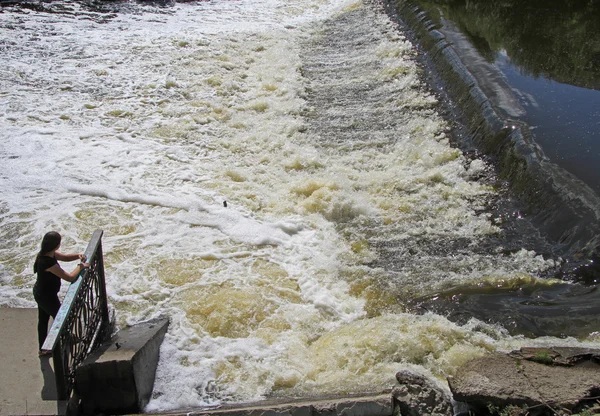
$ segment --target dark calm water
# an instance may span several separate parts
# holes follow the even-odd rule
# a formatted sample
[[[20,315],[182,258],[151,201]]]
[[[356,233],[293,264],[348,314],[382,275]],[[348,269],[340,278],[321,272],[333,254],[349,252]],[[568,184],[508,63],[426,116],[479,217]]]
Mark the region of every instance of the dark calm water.
[[[600,82],[600,1],[493,1],[435,0],[416,2],[445,30],[451,31],[458,30],[485,60],[499,70],[518,103],[515,110],[519,118],[530,125],[536,141],[550,160],[578,177],[600,195]]]
[[[526,74],[511,62],[508,56],[500,55],[495,62],[507,79],[526,111],[524,119],[532,128],[536,140],[550,160],[577,176],[598,193],[600,193],[600,119],[600,91],[561,83],[543,77],[535,78]]]

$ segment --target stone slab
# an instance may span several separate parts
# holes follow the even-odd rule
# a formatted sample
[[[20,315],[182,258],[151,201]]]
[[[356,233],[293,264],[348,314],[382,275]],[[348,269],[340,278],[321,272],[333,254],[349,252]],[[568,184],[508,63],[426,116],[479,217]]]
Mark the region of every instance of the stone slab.
[[[499,353],[494,353],[468,362],[456,372],[455,377],[447,379],[455,400],[466,402],[474,408],[486,408],[487,404],[492,404],[502,408],[511,405],[539,406],[551,404],[557,408],[573,409],[586,397],[600,390],[600,364],[592,360],[588,361],[581,361],[572,366],[556,365],[548,365]]]
[[[160,345],[167,330],[169,322],[168,318],[160,318],[123,329],[89,356],[76,371],[75,391],[81,401],[82,410],[86,414],[106,413],[111,414],[121,414],[129,412],[139,412],[149,401],[153,388],[156,369],[158,362]]]
[[[37,309],[21,308],[0,308],[0,416],[15,415],[64,415],[66,408],[66,403],[56,401],[56,388],[52,364],[52,360],[50,356],[39,358],[37,354],[38,349],[37,332]]]

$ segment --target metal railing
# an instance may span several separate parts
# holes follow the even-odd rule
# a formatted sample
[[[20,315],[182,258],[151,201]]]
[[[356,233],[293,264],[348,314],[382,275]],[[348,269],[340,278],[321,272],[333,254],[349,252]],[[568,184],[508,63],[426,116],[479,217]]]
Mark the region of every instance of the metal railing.
[[[80,272],[78,279],[71,284],[52,326],[42,347],[43,350],[52,350],[58,399],[67,400],[74,386],[76,369],[96,346],[102,342],[109,328],[109,317],[105,283],[104,269],[101,239],[103,234],[103,230],[95,230],[85,252],[90,267]]]

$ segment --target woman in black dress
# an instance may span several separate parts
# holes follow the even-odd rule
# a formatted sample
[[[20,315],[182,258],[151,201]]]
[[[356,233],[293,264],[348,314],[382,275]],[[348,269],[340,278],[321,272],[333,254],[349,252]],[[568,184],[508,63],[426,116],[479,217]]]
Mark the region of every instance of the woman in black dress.
[[[40,250],[36,257],[33,269],[37,275],[37,279],[33,289],[34,298],[38,305],[38,330],[39,352],[40,356],[50,354],[52,351],[42,351],[42,346],[47,335],[48,330],[49,316],[55,318],[59,309],[61,304],[58,298],[58,294],[61,284],[61,279],[71,282],[75,281],[83,269],[89,266],[86,262],[86,256],[82,254],[65,254],[58,252],[61,242],[61,235],[56,232],[52,231],[45,234],[42,241]],[[63,261],[68,261],[81,260],[78,265],[70,274],[63,270],[57,262],[58,260]]]

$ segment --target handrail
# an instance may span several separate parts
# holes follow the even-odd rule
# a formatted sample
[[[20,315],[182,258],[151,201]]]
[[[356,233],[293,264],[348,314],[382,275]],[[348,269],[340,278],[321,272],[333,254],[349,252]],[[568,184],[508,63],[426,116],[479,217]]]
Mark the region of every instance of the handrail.
[[[53,354],[54,369],[59,400],[64,400],[68,398],[74,385],[76,368],[102,340],[109,325],[108,306],[105,285],[104,267],[101,241],[103,230],[95,230],[85,252],[90,267],[81,271],[77,279],[70,285],[64,300],[43,345],[41,350],[51,350]]]

